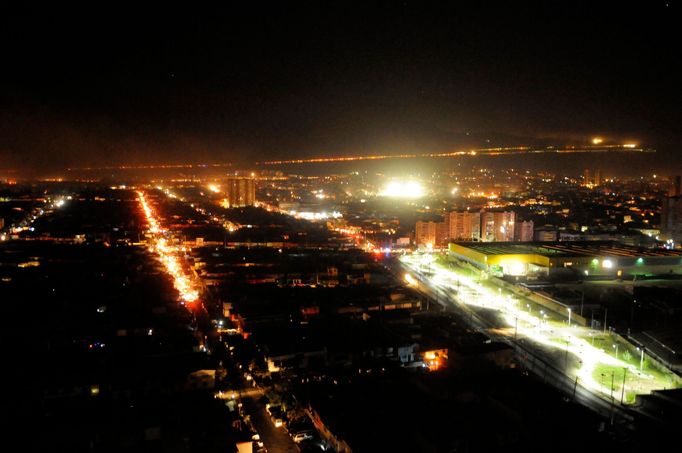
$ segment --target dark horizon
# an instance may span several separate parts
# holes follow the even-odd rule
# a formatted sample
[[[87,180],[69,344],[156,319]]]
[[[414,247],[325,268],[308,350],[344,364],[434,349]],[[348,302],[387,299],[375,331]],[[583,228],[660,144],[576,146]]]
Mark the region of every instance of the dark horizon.
[[[45,174],[71,167],[130,164],[250,162],[263,160],[352,155],[438,152],[463,146],[494,144],[511,147],[525,142],[588,143],[591,137],[600,136],[618,143],[634,142],[657,151],[639,171],[681,171],[679,119],[680,39],[675,30],[680,6],[673,2],[640,2],[633,4],[529,3],[502,6],[405,3],[399,5],[375,3],[370,6],[294,4],[272,8],[262,5],[203,12],[159,11],[31,9],[3,12],[1,37],[5,68],[0,76],[0,167]]]

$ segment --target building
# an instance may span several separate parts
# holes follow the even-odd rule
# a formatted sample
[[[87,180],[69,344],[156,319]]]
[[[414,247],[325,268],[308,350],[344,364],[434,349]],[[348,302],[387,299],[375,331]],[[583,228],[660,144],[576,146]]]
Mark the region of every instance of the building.
[[[670,241],[675,245],[682,244],[682,199],[681,195],[676,197],[664,197],[662,201],[661,222],[661,240]]]
[[[594,186],[597,187],[601,186],[602,184],[602,173],[600,169],[598,169],[595,171],[594,182]]]
[[[680,176],[676,176],[672,182],[672,186],[667,196],[663,198],[662,203],[660,232],[661,230],[661,238],[673,246],[682,244],[682,184]]]
[[[514,240],[515,224],[515,213],[512,211],[481,211],[481,240],[485,242],[506,242]]]
[[[541,227],[534,230],[534,240],[540,242],[550,242],[558,240],[558,231],[554,228]]]
[[[230,208],[235,207],[254,206],[256,201],[255,192],[255,179],[244,177],[231,177],[226,180],[224,184],[226,197],[225,203]]]
[[[473,211],[453,211],[446,214],[445,219],[445,225],[447,238],[452,240],[471,241],[479,241],[481,236],[481,213]]]
[[[428,221],[430,222],[417,221],[415,228],[415,241],[418,246],[427,246],[438,247],[447,243],[446,230],[444,222],[438,222]]]
[[[532,242],[534,238],[534,223],[531,219],[530,221],[524,221],[515,223],[514,228],[514,240],[518,242]]]
[[[449,244],[449,251],[455,258],[466,261],[480,269],[499,275],[524,276],[530,275],[565,276],[573,276],[577,278],[601,278],[606,279],[659,276],[682,275],[682,250],[646,249],[624,245],[610,241],[576,241],[572,242],[497,243],[483,243],[457,242]]]

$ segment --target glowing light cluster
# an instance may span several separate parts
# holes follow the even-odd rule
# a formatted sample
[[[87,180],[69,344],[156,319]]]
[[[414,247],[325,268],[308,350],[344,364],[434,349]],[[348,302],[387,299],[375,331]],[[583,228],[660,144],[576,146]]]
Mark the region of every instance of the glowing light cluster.
[[[405,198],[419,198],[425,195],[425,191],[422,185],[415,181],[391,181],[380,191],[379,195],[384,197]]]
[[[335,211],[329,213],[325,211],[321,212],[301,211],[290,211],[289,214],[297,218],[301,218],[307,220],[325,220],[331,218],[337,219],[342,217],[342,213]]]
[[[157,219],[144,194],[142,191],[138,191],[138,197],[147,221],[149,225],[149,231],[152,235],[150,246],[150,250],[157,254],[160,261],[164,266],[167,273],[173,278],[174,286],[178,292],[181,300],[185,303],[192,303],[199,299],[199,292],[188,275],[183,269],[178,254],[178,249],[168,244],[167,239],[161,235],[162,230]]]

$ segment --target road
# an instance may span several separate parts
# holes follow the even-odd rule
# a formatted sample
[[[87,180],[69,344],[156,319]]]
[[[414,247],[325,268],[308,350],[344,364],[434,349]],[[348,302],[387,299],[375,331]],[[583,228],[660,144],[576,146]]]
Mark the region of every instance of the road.
[[[252,385],[252,381],[247,382],[233,360],[226,355],[226,360],[231,383],[234,387],[234,390],[238,392],[239,399],[243,405],[242,408],[249,417],[254,428],[269,453],[300,453],[298,446],[293,441],[284,428],[276,428],[265,408],[264,404],[260,400],[264,393],[263,389]]]
[[[418,280],[411,285],[419,291],[451,309],[473,328],[486,333],[492,340],[507,343],[514,348],[517,359],[524,367],[555,387],[561,390],[579,403],[616,422],[623,420],[631,421],[632,417],[627,408],[620,406],[620,394],[616,395],[613,399],[592,388],[584,386],[581,377],[585,380],[591,379],[588,375],[575,372],[579,357],[581,361],[593,360],[593,351],[584,351],[579,336],[574,329],[569,331],[576,337],[560,353],[539,335],[534,338],[529,332],[545,332],[544,337],[563,335],[561,331],[548,330],[547,323],[529,316],[525,313],[507,311],[499,302],[495,302],[491,296],[475,286],[470,284],[453,285],[424,270],[413,261],[405,260],[400,262],[403,270],[393,269],[399,272],[408,271],[418,275]],[[508,315],[513,312],[517,327],[509,329]],[[494,297],[504,302],[507,294],[500,291],[500,295]],[[507,315],[507,324],[503,321]]]
[[[248,391],[250,392],[240,392],[241,400],[245,411],[249,415],[254,426],[269,453],[299,453],[299,449],[285,430],[284,428],[276,428],[273,423],[263,404],[259,400],[262,392]]]

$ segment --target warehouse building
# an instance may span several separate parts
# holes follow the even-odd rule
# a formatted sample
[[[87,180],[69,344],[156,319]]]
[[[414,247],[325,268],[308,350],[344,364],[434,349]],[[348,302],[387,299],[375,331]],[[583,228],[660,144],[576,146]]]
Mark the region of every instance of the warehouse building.
[[[449,244],[449,253],[454,257],[467,262],[478,268],[499,276],[567,276],[603,278],[624,278],[682,275],[682,250],[656,249],[639,248],[608,241],[591,241],[587,242],[539,242],[527,243],[494,242],[490,243],[454,242]]]

